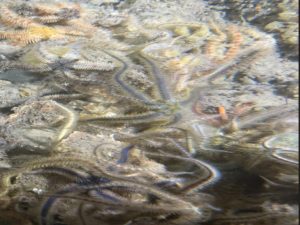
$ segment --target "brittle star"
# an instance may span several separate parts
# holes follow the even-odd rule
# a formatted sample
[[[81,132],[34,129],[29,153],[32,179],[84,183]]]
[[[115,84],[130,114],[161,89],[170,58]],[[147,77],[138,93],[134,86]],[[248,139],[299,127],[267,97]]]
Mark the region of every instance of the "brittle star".
[[[160,72],[155,63],[150,60],[144,56],[138,55],[138,57],[150,65],[151,71],[155,80],[153,81],[157,84],[157,88],[155,96],[158,96],[158,99],[152,96],[148,96],[142,93],[135,88],[129,85],[122,79],[126,72],[129,67],[128,63],[121,59],[121,58],[103,50],[101,50],[114,59],[118,61],[122,64],[122,68],[114,75],[112,81],[119,91],[122,91],[126,96],[116,95],[128,99],[137,103],[149,111],[144,113],[133,115],[129,115],[114,117],[110,117],[92,116],[94,117],[79,116],[79,121],[97,121],[105,123],[128,123],[132,124],[145,122],[148,123],[159,120],[163,124],[167,125],[175,123],[179,121],[181,116],[180,111],[185,104],[189,103],[190,99],[190,95],[189,97],[180,101],[171,99],[170,94],[168,90],[163,76]]]

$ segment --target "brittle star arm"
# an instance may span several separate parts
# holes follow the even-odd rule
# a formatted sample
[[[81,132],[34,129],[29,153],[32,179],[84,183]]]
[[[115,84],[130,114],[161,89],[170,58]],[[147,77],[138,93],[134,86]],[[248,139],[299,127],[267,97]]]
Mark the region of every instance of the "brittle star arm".
[[[164,114],[157,112],[146,112],[148,113],[143,113],[135,115],[128,115],[117,117],[96,117],[98,116],[93,117],[79,116],[79,121],[97,121],[105,123],[127,123],[134,124],[144,122],[151,122],[162,115]],[[167,119],[163,119],[161,120],[165,120]]]
[[[166,87],[165,81],[163,75],[162,75],[157,67],[152,61],[141,55],[138,56],[143,59],[145,61],[151,66],[152,72],[156,79],[156,83],[158,87],[161,99],[166,100],[170,100],[170,96]]]
[[[121,78],[124,73],[128,68],[129,67],[127,63],[125,61],[118,57],[112,54],[107,52],[108,51],[100,50],[102,51],[109,55],[111,57],[122,63],[123,66],[121,70],[114,75],[113,80],[116,85],[123,91],[131,95],[133,98],[132,100],[139,102],[148,107],[153,108],[160,108],[160,105],[155,102],[149,100],[144,96],[137,91],[130,87],[130,86],[123,82]]]

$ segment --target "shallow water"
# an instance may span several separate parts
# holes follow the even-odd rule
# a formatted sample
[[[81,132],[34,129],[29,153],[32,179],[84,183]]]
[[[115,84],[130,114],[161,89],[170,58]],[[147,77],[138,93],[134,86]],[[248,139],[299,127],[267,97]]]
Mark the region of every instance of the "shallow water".
[[[172,1],[139,0],[111,1],[64,1],[18,1],[13,4],[9,1],[0,1],[0,220],[0,225],[68,225],[91,225],[96,224],[119,225],[164,224],[168,225],[217,224],[297,224],[298,220],[298,78],[298,1],[247,1]]]

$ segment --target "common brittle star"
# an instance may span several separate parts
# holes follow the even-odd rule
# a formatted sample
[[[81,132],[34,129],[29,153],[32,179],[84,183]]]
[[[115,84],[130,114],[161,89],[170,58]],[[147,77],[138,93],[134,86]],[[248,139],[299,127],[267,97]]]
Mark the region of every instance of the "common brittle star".
[[[203,219],[200,212],[206,208],[205,206],[197,206],[192,203],[170,193],[166,190],[161,190],[153,181],[145,182],[141,182],[119,174],[113,173],[99,165],[91,157],[90,159],[69,157],[50,157],[31,161],[21,166],[21,172],[18,170],[3,174],[1,181],[2,185],[0,192],[1,195],[11,191],[13,189],[7,188],[9,185],[9,180],[13,177],[20,175],[51,174],[60,176],[71,181],[69,185],[59,190],[54,190],[53,194],[42,193],[47,199],[41,207],[41,224],[45,225],[48,224],[50,211],[55,203],[59,199],[71,199],[81,202],[94,205],[95,207],[100,206],[99,210],[107,208],[112,208],[121,210],[124,215],[131,211],[142,212],[150,212],[158,214],[167,215],[175,213],[178,215],[188,215],[192,217],[191,220],[199,220]],[[127,159],[127,154],[134,146],[128,146],[121,151],[122,153],[121,159],[118,161],[118,165],[122,165]],[[60,207],[67,207],[63,203]],[[154,199],[157,204],[153,204]],[[168,183],[168,178],[165,179]]]
[[[105,123],[127,123],[132,124],[143,123],[149,123],[157,121],[162,124],[167,125],[178,121],[181,117],[180,112],[184,104],[187,104],[189,99],[184,99],[181,101],[176,100],[172,100],[165,81],[163,76],[160,72],[155,63],[150,60],[146,57],[138,54],[138,58],[144,61],[150,66],[151,70],[151,74],[154,79],[156,84],[156,88],[153,92],[155,97],[145,94],[141,92],[135,88],[131,86],[124,81],[124,76],[129,68],[129,64],[124,60],[117,56],[104,50],[101,50],[115,60],[119,61],[122,65],[122,69],[112,76],[112,89],[116,89],[124,94],[123,96],[115,94],[116,95],[123,98],[128,99],[136,103],[142,107],[149,110],[147,112],[134,115],[129,115],[114,117],[104,117],[98,116],[88,117],[84,115],[79,116],[79,121],[97,121]]]
[[[9,26],[14,27],[20,27],[24,29],[20,30],[17,29],[5,31],[0,31],[0,38],[5,39],[12,40],[12,44],[24,46],[31,43],[39,42],[43,40],[61,40],[66,39],[72,41],[76,40],[76,36],[90,36],[98,32],[107,34],[107,32],[92,26],[81,20],[81,16],[79,10],[80,7],[75,6],[70,8],[65,5],[62,5],[63,9],[59,5],[53,6],[37,4],[34,7],[33,13],[38,14],[34,17],[23,17],[12,11],[6,6],[2,6],[0,10],[1,21]],[[47,26],[46,23],[55,23],[63,21],[67,25],[61,26]]]

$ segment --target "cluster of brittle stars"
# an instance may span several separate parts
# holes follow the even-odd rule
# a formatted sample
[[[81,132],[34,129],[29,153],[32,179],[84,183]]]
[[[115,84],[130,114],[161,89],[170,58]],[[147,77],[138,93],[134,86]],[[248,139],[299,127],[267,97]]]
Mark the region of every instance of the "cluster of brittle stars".
[[[67,6],[63,4],[49,5],[34,4],[34,16],[24,17],[3,5],[0,12],[2,22],[15,30],[1,31],[0,38],[11,40],[13,44],[25,46],[34,43],[31,51],[25,53],[12,67],[22,68],[41,73],[54,75],[55,79],[67,83],[63,94],[32,97],[9,118],[1,129],[6,132],[7,140],[21,140],[18,131],[19,127],[42,129],[47,125],[58,133],[47,145],[39,140],[41,144],[56,150],[81,129],[93,129],[93,132],[105,132],[122,142],[131,143],[121,149],[116,148],[106,156],[101,155],[96,148],[93,157],[80,155],[79,157],[52,157],[30,162],[19,170],[2,176],[2,195],[10,193],[11,181],[16,176],[47,174],[54,174],[71,180],[70,185],[43,195],[48,199],[40,206],[41,224],[46,225],[56,201],[63,202],[62,207],[69,207],[68,198],[80,202],[79,211],[82,225],[89,217],[89,212],[96,213],[106,210],[125,217],[124,221],[134,222],[130,216],[135,211],[142,213],[150,212],[155,215],[155,220],[167,223],[181,224],[208,220],[212,206],[206,203],[200,190],[213,184],[221,178],[221,173],[214,163],[219,159],[226,163],[230,161],[242,161],[247,156],[247,169],[253,171],[263,163],[277,161],[284,164],[283,171],[291,165],[292,170],[297,163],[294,150],[274,148],[273,144],[280,138],[273,133],[265,133],[248,131],[254,122],[267,121],[271,117],[279,117],[295,111],[295,107],[274,108],[269,114],[259,113],[247,114],[252,108],[253,104],[249,103],[233,109],[231,114],[226,112],[225,107],[219,106],[217,115],[208,115],[203,112],[195,96],[202,89],[201,82],[214,80],[217,76],[224,76],[245,69],[248,63],[255,60],[270,49],[274,43],[273,38],[258,31],[233,25],[228,29],[211,22],[205,23],[169,22],[145,28],[136,15],[129,15],[116,18],[111,17],[97,22],[104,27],[110,27],[110,32],[95,26],[85,20],[87,15],[79,6]],[[107,114],[84,111],[80,104],[102,102],[92,91],[102,92],[100,86],[107,86],[104,94],[118,99],[113,106],[118,109]],[[194,164],[190,172],[177,173],[184,176],[178,178],[155,160],[167,159],[167,164],[176,160],[182,164]],[[213,137],[207,137],[203,124],[217,127]],[[144,76],[136,80],[132,74],[137,70],[141,70]],[[130,38],[143,40],[134,45],[125,42]],[[115,25],[118,29],[113,39],[106,39],[114,29]],[[146,88],[138,87],[145,80],[152,85]],[[97,54],[93,61],[89,56],[92,48]],[[90,75],[93,71],[98,77],[92,80]],[[264,213],[262,217],[268,217],[273,213]],[[58,112],[65,116],[52,116]],[[222,220],[231,219],[227,214]],[[83,131],[78,139],[85,137]],[[222,154],[212,158],[211,154]],[[105,34],[104,40],[98,34]],[[249,219],[258,220],[255,215]],[[231,153],[232,157],[222,156]],[[102,154],[106,149],[100,147]],[[84,78],[83,72],[89,75]],[[158,169],[154,172],[151,166]],[[88,208],[94,203],[93,209]]]

